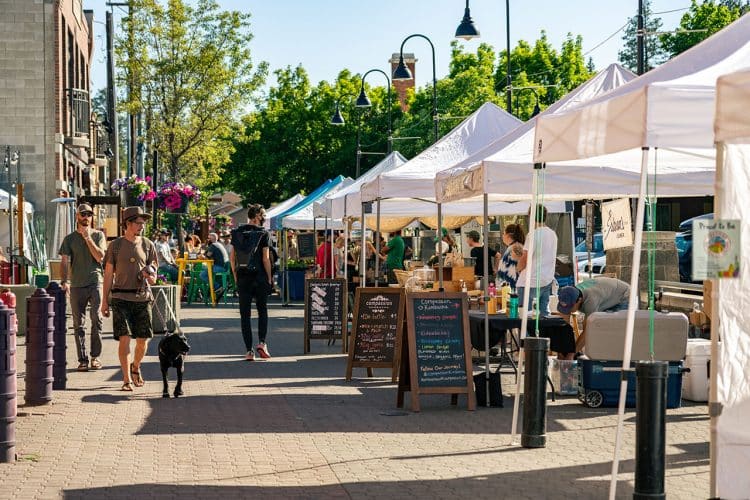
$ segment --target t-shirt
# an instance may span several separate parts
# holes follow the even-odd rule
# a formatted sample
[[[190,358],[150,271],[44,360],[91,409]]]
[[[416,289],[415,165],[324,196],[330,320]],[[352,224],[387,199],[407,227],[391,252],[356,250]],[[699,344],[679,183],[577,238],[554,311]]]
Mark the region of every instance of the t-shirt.
[[[526,271],[530,269],[531,275],[531,282],[530,287],[537,287],[537,280],[536,275],[538,263],[541,263],[539,279],[539,287],[543,287],[549,285],[554,279],[557,250],[557,235],[553,230],[546,226],[536,227],[534,234],[534,252],[533,259],[527,259],[527,267],[519,275],[517,282],[517,287],[524,287],[526,282]],[[531,238],[527,238],[526,242],[523,249],[528,252],[528,246]]]
[[[212,258],[214,262],[214,266],[221,266],[222,268],[226,268],[227,263],[229,260],[228,254],[223,244],[217,241],[217,242],[210,243],[206,251],[206,258]]]
[[[505,282],[512,288],[516,288],[519,274],[517,270],[518,258],[516,253],[514,253],[514,246],[521,248],[521,243],[515,243],[509,246],[508,246],[503,255],[499,265],[497,274],[501,281]]]
[[[317,251],[316,263],[322,270],[322,277],[327,278],[333,278],[333,269],[331,265],[331,245],[329,241],[327,241],[319,247]]]
[[[82,287],[100,283],[103,276],[103,268],[101,263],[97,262],[91,254],[87,244],[82,235],[76,231],[67,235],[64,239],[59,250],[59,254],[68,256],[70,260],[70,285],[73,287]],[[106,250],[106,240],[104,234],[100,231],[92,230],[90,234],[92,240],[102,251]]]
[[[582,292],[583,301],[581,305],[580,310],[587,316],[596,312],[604,312],[618,305],[629,301],[630,289],[629,284],[618,279],[605,277],[601,277],[593,279],[586,280],[575,286]]]
[[[472,247],[470,254],[471,257],[475,258],[474,271],[475,276],[484,276],[484,246],[478,247]],[[488,250],[488,256],[490,260],[490,264],[488,266],[488,271],[491,275],[493,272],[492,262],[498,252],[490,247]]]
[[[397,235],[390,239],[386,247],[390,249],[386,255],[386,264],[388,269],[403,269],[404,251],[404,241],[401,236]]]
[[[173,265],[175,264],[171,254],[170,246],[167,242],[159,241],[155,241],[154,244],[157,253],[157,257],[159,266],[168,265]]]
[[[114,281],[112,287],[112,297],[114,298],[137,302],[145,302],[151,298],[137,293],[136,291],[145,287],[141,272],[148,264],[157,267],[157,257],[154,243],[144,237],[138,237],[134,243],[124,237],[120,237],[110,244],[105,255],[103,264],[112,263],[114,268]]]

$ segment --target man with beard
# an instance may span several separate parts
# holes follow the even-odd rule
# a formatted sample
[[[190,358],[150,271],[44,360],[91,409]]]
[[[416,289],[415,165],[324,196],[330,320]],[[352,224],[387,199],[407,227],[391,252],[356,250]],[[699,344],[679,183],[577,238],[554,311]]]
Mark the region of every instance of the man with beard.
[[[102,261],[106,248],[106,239],[103,233],[92,228],[93,212],[91,205],[83,203],[76,208],[76,230],[65,237],[60,248],[62,275],[61,285],[63,290],[70,295],[70,303],[78,361],[77,371],[88,371],[89,367],[95,370],[100,369],[102,365],[99,359],[102,349],[101,337],[102,319],[99,311],[102,299]],[[90,360],[86,349],[85,334],[85,315],[87,307],[90,307],[91,331],[91,355]]]

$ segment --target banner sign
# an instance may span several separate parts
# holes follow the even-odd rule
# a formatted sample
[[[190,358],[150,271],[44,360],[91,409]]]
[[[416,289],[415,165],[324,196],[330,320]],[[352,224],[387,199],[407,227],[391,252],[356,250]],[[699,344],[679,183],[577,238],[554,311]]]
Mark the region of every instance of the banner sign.
[[[632,231],[632,223],[630,207],[630,203],[628,198],[623,198],[612,202],[602,203],[602,225],[603,247],[605,251],[611,249],[632,246],[633,242]]]
[[[740,235],[740,220],[720,220],[705,219],[694,221],[692,234],[693,244],[693,280],[700,280],[716,278],[738,278],[740,273],[741,248]]]

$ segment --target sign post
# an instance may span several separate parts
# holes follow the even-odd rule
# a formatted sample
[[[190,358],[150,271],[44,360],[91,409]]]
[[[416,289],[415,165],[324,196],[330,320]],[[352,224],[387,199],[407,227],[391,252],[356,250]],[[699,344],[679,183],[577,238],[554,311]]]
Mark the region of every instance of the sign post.
[[[349,349],[346,377],[347,382],[351,380],[353,367],[361,367],[368,368],[368,376],[372,376],[372,368],[392,368],[392,382],[396,383],[398,372],[401,352],[405,299],[403,289],[399,288],[380,287],[376,288],[360,288],[356,290],[355,296],[352,335],[352,343]]]
[[[304,344],[304,354],[310,353],[310,339],[334,340],[340,338],[342,342],[342,352],[346,353],[347,307],[347,285],[345,279],[306,279],[305,284]]]
[[[404,392],[411,391],[411,401],[412,411],[420,412],[419,394],[452,394],[451,404],[456,405],[459,394],[467,394],[467,410],[475,410],[475,404],[471,360],[471,347],[469,329],[468,304],[465,294],[454,292],[424,293],[407,294],[406,303],[407,327],[407,342],[403,343],[402,358],[398,389],[397,406],[403,407]]]

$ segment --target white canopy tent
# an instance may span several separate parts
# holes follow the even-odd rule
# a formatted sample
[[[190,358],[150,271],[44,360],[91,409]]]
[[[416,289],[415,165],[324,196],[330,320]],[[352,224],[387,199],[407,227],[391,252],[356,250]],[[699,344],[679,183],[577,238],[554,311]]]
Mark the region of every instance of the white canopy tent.
[[[329,207],[328,214],[332,219],[341,219],[348,216],[359,216],[361,212],[361,204],[362,202],[360,190],[362,185],[372,180],[381,174],[395,169],[407,162],[406,158],[401,155],[397,150],[388,155],[382,160],[348,186],[326,197],[324,204]]]
[[[656,148],[657,155],[662,151],[681,152],[691,148],[707,161],[707,170],[715,166],[715,153],[713,147],[713,132],[716,80],[721,75],[750,65],[750,15],[745,15],[733,24],[696,46],[659,67],[604,96],[567,112],[539,117],[536,125],[534,162],[564,161],[634,150],[641,152],[641,171],[631,279],[631,291],[624,347],[623,370],[630,366],[635,311],[638,305],[638,283],[643,232],[646,184],[649,177],[649,148]],[[627,382],[626,378],[621,384],[619,416],[611,480],[610,499],[615,496]],[[674,174],[682,170],[685,177],[695,173],[689,168],[683,168],[677,163],[672,167]],[[716,480],[712,472],[711,497],[716,496]],[[712,457],[715,457],[715,440],[712,436]],[[660,170],[662,165],[652,164]]]
[[[316,219],[321,218],[326,219],[325,211],[321,209],[318,201],[314,201],[291,214],[283,217],[283,225],[285,229],[304,230],[312,230],[316,228]],[[326,194],[335,193],[351,184],[355,180],[347,177],[330,189]],[[328,229],[340,230],[344,227],[343,222],[340,220],[326,220],[325,224]]]
[[[750,239],[750,206],[746,203],[750,195],[750,85],[750,69],[718,78],[716,95],[715,137],[717,146],[715,217],[723,219],[739,219],[741,223],[741,241],[745,250],[741,255],[739,278],[714,280],[712,314],[713,329],[718,335],[712,334],[711,392],[710,401],[721,404],[721,413],[712,420],[712,436],[716,442],[712,464],[715,468],[717,490],[715,496],[723,498],[745,498],[750,490],[750,431],[747,426],[750,415],[750,298],[747,293],[750,282],[750,255],[747,250]],[[718,347],[718,337],[723,342]]]
[[[535,120],[531,119],[504,136],[498,138],[487,146],[462,162],[437,174],[435,184],[436,198],[442,202],[454,201],[480,196],[486,193],[490,194],[490,199],[497,197],[504,200],[523,199],[530,199],[531,178],[533,163],[532,152],[533,148]],[[635,78],[633,73],[617,64],[612,64],[546,109],[542,115],[546,115],[564,111],[602,95]],[[567,183],[559,188],[560,192],[567,193],[573,188],[585,189],[591,179],[587,174],[586,183],[570,182],[567,176],[562,180]],[[619,186],[623,179],[618,179],[614,184]],[[566,174],[569,167],[565,167]]]
[[[303,195],[298,193],[286,200],[275,205],[269,209],[266,213],[266,219],[264,223],[264,227],[267,231],[271,228],[270,223],[273,218],[278,215],[282,213],[295,205],[305,198]]]
[[[393,198],[406,198],[435,200],[434,179],[438,172],[454,165],[481,150],[497,138],[503,136],[521,124],[519,120],[492,103],[488,101],[442,138],[415,157],[394,170],[381,174],[371,181],[362,186],[361,193],[363,202]]]

